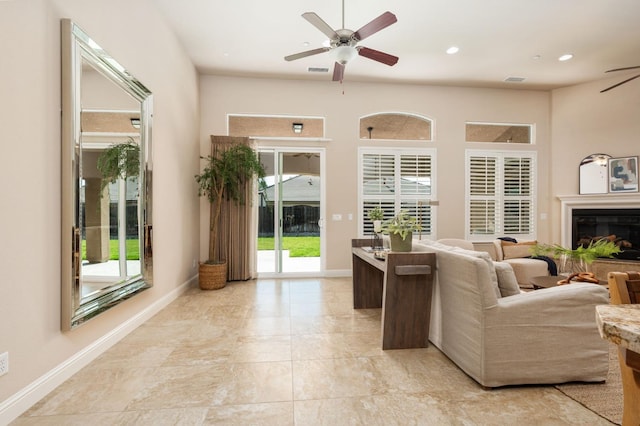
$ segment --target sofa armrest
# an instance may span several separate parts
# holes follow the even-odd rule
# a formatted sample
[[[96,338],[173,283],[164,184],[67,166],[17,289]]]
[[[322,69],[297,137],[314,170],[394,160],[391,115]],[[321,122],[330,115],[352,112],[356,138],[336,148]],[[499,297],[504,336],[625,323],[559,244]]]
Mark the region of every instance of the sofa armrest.
[[[593,306],[600,304],[609,304],[609,292],[604,286],[588,283],[573,283],[534,291],[522,293],[500,299],[495,307],[489,308],[501,311],[498,318],[500,322],[504,322],[504,315],[508,315],[510,323],[523,321],[529,325],[534,317],[541,324],[565,321],[582,311],[588,311],[595,324],[595,311]]]
[[[596,321],[595,305],[609,304],[608,290],[601,285],[586,283],[575,283],[515,295],[499,299],[496,305],[485,310],[483,343],[485,386],[524,383],[558,383],[570,381],[601,381],[606,379],[608,368],[608,342],[600,337]]]

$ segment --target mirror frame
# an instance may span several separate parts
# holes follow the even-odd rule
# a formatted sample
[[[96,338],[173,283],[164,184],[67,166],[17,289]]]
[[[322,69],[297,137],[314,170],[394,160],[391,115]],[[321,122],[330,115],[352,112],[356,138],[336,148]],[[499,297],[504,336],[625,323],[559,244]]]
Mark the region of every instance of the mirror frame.
[[[152,164],[151,159],[152,93],[85,33],[82,29],[69,19],[61,19],[62,127],[61,142],[62,154],[61,169],[62,201],[61,236],[61,328],[67,332],[97,315],[152,286],[152,224],[151,215],[152,197],[151,182]],[[100,73],[114,83],[140,103],[140,156],[138,226],[140,249],[141,273],[103,289],[86,300],[82,300],[81,259],[78,220],[80,198],[79,193],[81,174],[78,151],[81,147],[81,76],[83,59]]]

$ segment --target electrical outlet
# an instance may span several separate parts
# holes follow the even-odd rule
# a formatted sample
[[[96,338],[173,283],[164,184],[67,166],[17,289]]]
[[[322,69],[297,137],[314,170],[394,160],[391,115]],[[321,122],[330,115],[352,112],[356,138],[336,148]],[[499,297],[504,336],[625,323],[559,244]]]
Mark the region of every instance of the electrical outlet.
[[[8,352],[3,352],[5,353],[0,354],[0,376],[4,375],[4,374],[8,373],[9,369],[9,359]]]

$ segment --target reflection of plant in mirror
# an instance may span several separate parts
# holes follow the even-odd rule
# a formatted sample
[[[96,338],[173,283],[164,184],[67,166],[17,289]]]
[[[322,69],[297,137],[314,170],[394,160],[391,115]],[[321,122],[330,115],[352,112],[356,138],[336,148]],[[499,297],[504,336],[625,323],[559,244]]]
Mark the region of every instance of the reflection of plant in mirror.
[[[108,184],[114,183],[120,178],[125,179],[129,177],[134,177],[139,175],[140,165],[140,148],[131,137],[125,143],[113,144],[103,151],[98,158],[97,163],[97,170],[102,174],[101,193]]]

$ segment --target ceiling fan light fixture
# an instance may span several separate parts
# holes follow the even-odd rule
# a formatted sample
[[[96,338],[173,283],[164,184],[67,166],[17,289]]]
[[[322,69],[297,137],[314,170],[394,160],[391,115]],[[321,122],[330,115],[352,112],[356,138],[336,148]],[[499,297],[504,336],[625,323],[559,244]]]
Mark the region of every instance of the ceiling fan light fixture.
[[[352,46],[338,46],[331,50],[335,56],[336,62],[341,63],[339,64],[346,65],[350,61],[357,56],[357,49]]]

